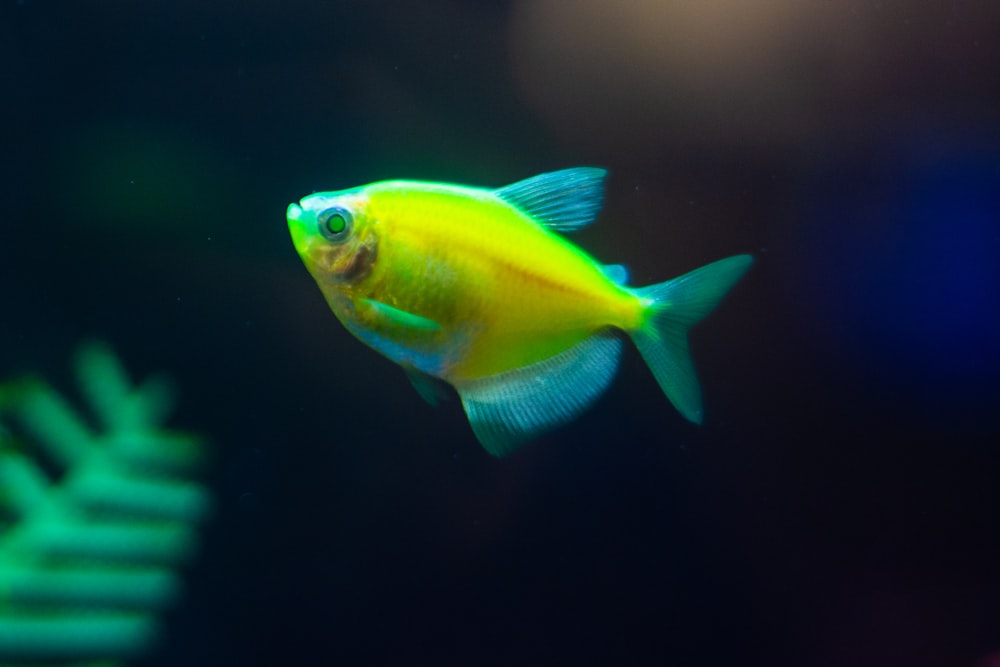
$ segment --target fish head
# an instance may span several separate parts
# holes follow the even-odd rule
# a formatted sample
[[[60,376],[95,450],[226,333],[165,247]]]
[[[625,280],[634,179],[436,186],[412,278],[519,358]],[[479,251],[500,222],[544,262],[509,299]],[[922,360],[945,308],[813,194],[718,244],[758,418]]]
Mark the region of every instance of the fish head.
[[[342,191],[313,193],[288,206],[286,217],[293,243],[307,269],[321,287],[343,288],[363,280],[370,272],[377,256],[377,240],[375,225],[368,215],[367,197],[356,189]]]

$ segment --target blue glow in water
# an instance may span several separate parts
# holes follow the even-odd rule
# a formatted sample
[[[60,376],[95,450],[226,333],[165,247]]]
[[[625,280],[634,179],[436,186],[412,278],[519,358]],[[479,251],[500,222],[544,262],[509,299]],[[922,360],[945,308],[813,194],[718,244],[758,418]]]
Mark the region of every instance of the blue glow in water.
[[[831,340],[831,348],[876,382],[895,383],[905,391],[934,399],[979,391],[1000,374],[1000,151],[932,147],[916,150],[858,158],[817,179],[808,200],[807,232],[798,271],[812,275],[812,290],[806,297],[816,305],[816,317]]]
[[[897,206],[883,266],[867,266],[874,289],[862,296],[883,344],[892,347],[894,356],[927,364],[929,371],[948,374],[973,375],[998,369],[1000,334],[1000,162],[961,156],[903,171]]]

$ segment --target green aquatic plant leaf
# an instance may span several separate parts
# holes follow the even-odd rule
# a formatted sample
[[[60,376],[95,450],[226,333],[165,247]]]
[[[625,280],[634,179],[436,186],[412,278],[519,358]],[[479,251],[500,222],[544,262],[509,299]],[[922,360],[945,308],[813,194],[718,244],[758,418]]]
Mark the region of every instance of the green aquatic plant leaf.
[[[173,402],[169,384],[157,378],[133,386],[120,362],[106,345],[92,344],[81,348],[75,364],[82,397],[95,416],[92,423],[42,379],[28,379],[0,384],[0,665],[51,663],[112,666],[149,651],[160,633],[156,614],[179,597],[181,586],[174,569],[195,553],[198,525],[210,512],[210,498],[197,478],[205,457],[205,445],[199,437],[162,428]]]

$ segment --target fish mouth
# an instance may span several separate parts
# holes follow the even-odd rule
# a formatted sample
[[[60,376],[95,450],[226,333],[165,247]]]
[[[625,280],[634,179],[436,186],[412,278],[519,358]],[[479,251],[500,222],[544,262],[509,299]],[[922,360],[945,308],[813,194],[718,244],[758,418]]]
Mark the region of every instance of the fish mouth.
[[[295,248],[298,254],[304,259],[309,247],[309,239],[310,235],[307,229],[306,213],[302,207],[297,203],[290,203],[287,209],[286,214],[288,228]]]

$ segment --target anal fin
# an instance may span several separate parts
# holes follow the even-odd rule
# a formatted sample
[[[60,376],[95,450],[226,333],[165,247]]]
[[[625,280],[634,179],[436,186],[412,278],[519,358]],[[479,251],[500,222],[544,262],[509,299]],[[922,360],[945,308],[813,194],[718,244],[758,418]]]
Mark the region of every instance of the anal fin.
[[[615,374],[622,345],[620,338],[609,330],[596,334],[550,358],[534,364],[488,377],[454,383],[460,395],[472,428],[483,447],[495,457],[505,456],[535,436],[570,421],[592,404],[608,387]]]

